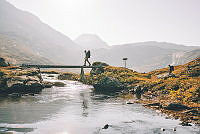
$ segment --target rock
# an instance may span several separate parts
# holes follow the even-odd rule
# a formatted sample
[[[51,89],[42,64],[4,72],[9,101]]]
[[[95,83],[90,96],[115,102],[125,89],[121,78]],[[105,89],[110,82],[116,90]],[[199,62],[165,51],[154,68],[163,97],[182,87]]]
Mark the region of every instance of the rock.
[[[0,71],[0,78],[4,76],[4,72]]]
[[[172,103],[170,104],[163,109],[170,110],[179,111],[191,109],[191,108],[184,105],[175,103]]]
[[[148,104],[144,105],[144,106],[155,107],[162,108],[162,105],[159,103],[152,103]]]
[[[54,77],[54,75],[49,75],[46,77]]]
[[[163,128],[161,128],[161,131],[165,131],[165,129]]]
[[[188,122],[181,122],[180,125],[185,126],[193,126]]]
[[[13,84],[11,87],[10,86],[6,92],[10,94],[13,93],[24,93],[26,91],[27,87],[27,86],[21,83],[15,83],[17,84]]]
[[[101,129],[108,129],[109,125],[107,124]]]
[[[42,84],[38,83],[34,83],[30,85],[29,84],[28,89],[29,91],[27,92],[37,93],[41,92],[43,88],[44,88]]]
[[[96,75],[100,74],[104,72],[104,67],[109,66],[108,64],[101,62],[95,62],[91,65],[93,66],[97,66],[100,68],[92,68],[91,72],[90,70],[90,75]]]
[[[126,102],[126,104],[135,104],[132,102]]]
[[[21,94],[17,93],[13,93],[8,95],[10,96],[8,97],[16,98],[21,97]]]
[[[7,86],[10,87],[11,87],[15,84],[21,84],[30,85],[34,83],[40,82],[40,78],[39,80],[38,76],[27,76],[23,75],[21,76],[14,76],[10,78],[8,78],[7,82]]]
[[[7,67],[8,65],[5,61],[5,59],[0,57],[0,67]]]
[[[13,84],[13,85],[5,91],[8,93],[24,93],[22,94],[27,93],[38,93],[44,88],[42,84],[38,83],[33,83],[29,85],[27,85],[20,83],[16,83],[18,84]]]
[[[61,82],[55,82],[54,81],[53,86],[62,87],[66,86],[65,85],[65,83]]]
[[[75,80],[75,81],[79,80],[79,75],[74,73],[62,73],[64,74],[60,74],[58,77],[59,80]]]
[[[189,114],[193,116],[200,116],[200,111],[196,110],[188,110],[182,113],[184,113]]]
[[[52,82],[48,82],[44,81],[46,82],[42,82],[43,87],[46,88],[50,88],[55,84]]]
[[[122,85],[117,79],[109,77],[105,77],[103,78],[95,84],[93,85],[95,89],[95,90],[105,92],[110,92],[112,93],[120,91],[123,89],[124,89],[123,83]]]

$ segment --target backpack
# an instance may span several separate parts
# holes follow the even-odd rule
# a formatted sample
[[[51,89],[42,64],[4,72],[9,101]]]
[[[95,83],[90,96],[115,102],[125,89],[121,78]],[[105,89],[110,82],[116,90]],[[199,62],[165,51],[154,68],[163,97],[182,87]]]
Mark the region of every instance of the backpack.
[[[90,59],[90,51],[88,51],[86,55],[88,59],[89,57]]]
[[[171,70],[174,71],[174,66],[171,66]]]

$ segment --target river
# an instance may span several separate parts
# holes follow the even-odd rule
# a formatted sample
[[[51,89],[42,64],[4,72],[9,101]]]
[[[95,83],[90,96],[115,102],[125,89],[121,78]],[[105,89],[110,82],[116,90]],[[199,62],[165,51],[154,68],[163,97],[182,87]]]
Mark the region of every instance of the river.
[[[180,121],[179,120],[165,119],[167,117],[150,109],[145,108],[140,104],[127,104],[124,100],[106,95],[92,93],[92,86],[85,85],[79,82],[71,81],[65,81],[57,80],[56,77],[47,77],[47,75],[43,75],[43,78],[48,81],[57,81],[66,83],[65,87],[53,87],[44,89],[40,94],[32,96],[28,95],[20,98],[0,98],[0,134],[3,134],[9,131],[18,134],[88,134],[157,134],[161,133],[166,134],[200,134],[200,128],[196,126],[184,127],[179,125]],[[109,124],[108,129],[102,129],[105,124]],[[166,129],[163,132],[161,128]],[[176,131],[172,130],[176,127]]]

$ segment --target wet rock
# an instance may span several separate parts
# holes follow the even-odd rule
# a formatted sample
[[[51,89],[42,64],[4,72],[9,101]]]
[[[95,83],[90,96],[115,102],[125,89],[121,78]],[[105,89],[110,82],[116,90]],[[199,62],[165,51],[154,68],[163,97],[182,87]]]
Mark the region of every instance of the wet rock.
[[[8,93],[38,93],[44,88],[42,84],[38,83],[33,83],[29,85],[27,85],[20,83],[18,83],[13,85],[5,91]]]
[[[159,103],[151,103],[144,105],[145,106],[161,106],[161,104]]]
[[[42,91],[43,87],[44,88],[42,84],[38,83],[34,83],[28,86],[28,88],[29,91],[28,92],[38,93]]]
[[[5,59],[0,57],[0,67],[7,67],[8,65],[5,61]]]
[[[55,84],[52,82],[42,82],[43,87],[46,88],[50,88]]]
[[[61,82],[55,82],[54,81],[53,86],[62,87],[66,86],[65,85],[65,83]]]
[[[28,76],[22,75],[24,76],[15,76],[8,78],[7,83],[8,88],[11,87],[16,84],[24,84],[27,85],[25,84],[30,85],[34,83],[40,82],[40,79],[36,76]]]
[[[132,102],[126,102],[126,104],[135,104]]]
[[[95,84],[93,85],[95,89],[96,90],[104,92],[104,91],[107,92],[117,92],[122,90],[123,88],[124,90],[124,85],[120,83],[117,79],[109,77],[105,77],[103,78]]]
[[[162,108],[162,105],[159,103],[152,103],[144,105],[145,106],[155,108],[157,109]]]
[[[179,111],[191,109],[191,108],[181,104],[176,103],[172,103],[168,105],[169,106],[164,107],[164,109],[169,110]]]
[[[163,128],[161,128],[161,131],[165,131],[165,129]]]
[[[54,77],[54,75],[49,75],[46,77]]]
[[[101,129],[108,129],[109,125],[107,124]]]
[[[173,127],[173,131],[176,131],[176,126],[174,129]]]
[[[13,98],[17,98],[23,96],[21,94],[17,93],[11,93],[13,94],[9,94],[8,96]]]
[[[193,126],[188,122],[182,122],[178,125],[187,126]]]

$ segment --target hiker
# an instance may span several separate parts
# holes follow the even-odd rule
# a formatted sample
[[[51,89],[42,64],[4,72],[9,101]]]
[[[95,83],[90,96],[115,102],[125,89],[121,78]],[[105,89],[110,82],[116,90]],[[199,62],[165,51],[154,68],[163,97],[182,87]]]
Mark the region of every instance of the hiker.
[[[174,71],[174,66],[168,65],[169,67],[169,75],[173,73],[172,72]]]
[[[84,53],[85,51],[85,57],[84,66],[86,66],[86,62],[88,62],[89,66],[91,66],[91,64],[88,59],[90,58],[90,50],[86,51],[85,49]]]

